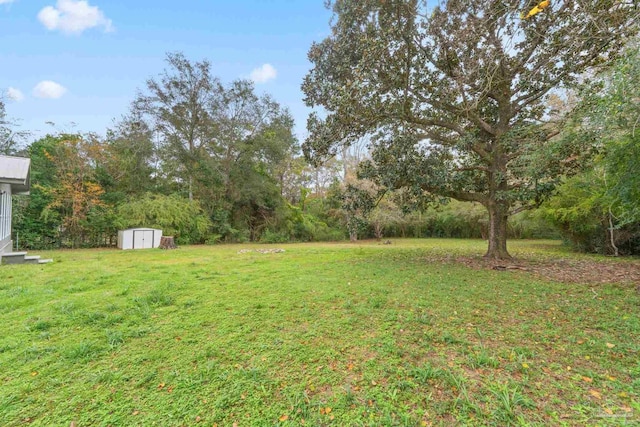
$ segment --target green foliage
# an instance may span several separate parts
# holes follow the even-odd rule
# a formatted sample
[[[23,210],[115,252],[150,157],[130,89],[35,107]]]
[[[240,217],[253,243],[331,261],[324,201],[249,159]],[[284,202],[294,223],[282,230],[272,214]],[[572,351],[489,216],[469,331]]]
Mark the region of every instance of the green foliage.
[[[601,170],[600,173],[591,172],[569,179],[559,190],[556,196],[546,203],[543,212],[555,225],[561,229],[564,235],[568,237],[573,245],[580,250],[602,252],[605,246],[606,234],[605,224],[606,218],[606,208],[603,204],[604,200],[604,187]]]
[[[51,193],[46,190],[54,185],[57,169],[48,154],[54,152],[62,139],[49,135],[32,143],[28,150],[28,154],[31,159],[31,189],[29,197],[14,197],[13,210],[13,221],[14,239],[18,245],[19,249],[44,249],[57,248],[62,246],[60,239],[59,231],[62,225],[61,216],[47,208],[52,200]]]
[[[572,127],[565,130],[565,139],[594,138],[598,140],[601,153],[594,161],[590,170],[577,177],[567,180],[554,198],[547,203],[544,210],[546,216],[558,226],[566,238],[579,250],[603,253],[616,253],[616,248],[623,253],[640,253],[640,177],[640,132],[636,131],[640,110],[637,100],[640,96],[640,51],[637,45],[633,45],[613,64],[611,69],[601,75],[583,90],[581,102],[573,117]]]
[[[260,243],[283,243],[291,241],[291,237],[288,233],[282,232],[274,232],[269,229],[266,229],[260,238]]]
[[[615,218],[616,211],[608,211],[611,207],[604,178],[605,174],[603,168],[599,167],[591,171],[587,172],[567,180],[560,188],[557,194],[545,204],[542,210],[544,216],[559,229],[563,237],[570,242],[573,247],[580,251],[610,254],[614,252],[611,243],[609,218]],[[627,224],[617,227],[614,231],[614,241],[622,254],[635,254],[640,253],[640,227],[636,224]]]
[[[156,190],[157,180],[154,164],[157,154],[153,142],[153,133],[150,125],[134,111],[115,124],[114,129],[108,130],[105,142],[105,154],[97,164],[97,174],[101,183],[108,194],[109,202],[116,203],[132,195],[140,195],[150,191]]]
[[[300,207],[287,204],[285,208],[280,211],[279,217],[271,227],[267,228],[261,237],[260,241],[266,243],[278,243],[290,241],[304,242],[315,241],[338,241],[344,239],[344,231],[340,228],[336,226],[332,227],[311,212],[305,211]]]
[[[385,213],[378,213],[375,209],[369,219],[371,227],[372,237],[376,237],[376,227],[383,229],[385,237],[430,237],[453,238],[486,238],[488,234],[488,216],[486,210],[479,204],[465,203],[452,200],[445,204],[440,204],[421,210],[414,210],[404,213],[393,211]],[[518,239],[527,238],[559,238],[558,234],[548,221],[538,211],[526,211],[510,218],[507,231],[510,237]]]
[[[174,235],[179,243],[183,244],[203,242],[211,228],[212,224],[197,201],[190,201],[175,195],[166,196],[150,193],[138,198],[132,199],[118,207],[118,218],[116,222],[119,228],[146,227],[162,229],[164,235]]]
[[[640,222],[640,141],[640,71],[640,48],[637,42],[614,65],[611,71],[601,78],[605,88],[597,93],[594,89],[584,102],[591,128],[595,127],[604,145],[604,153],[601,162],[606,171],[606,189],[605,196],[616,213],[618,227]]]

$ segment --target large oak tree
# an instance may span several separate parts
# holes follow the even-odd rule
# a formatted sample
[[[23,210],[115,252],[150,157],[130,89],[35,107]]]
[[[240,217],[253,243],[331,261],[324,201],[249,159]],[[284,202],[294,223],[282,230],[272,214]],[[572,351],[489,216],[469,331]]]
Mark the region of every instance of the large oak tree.
[[[527,19],[521,18],[539,2],[517,0],[495,1],[450,0],[434,3],[415,0],[337,0],[328,2],[334,13],[330,36],[310,48],[309,57],[313,65],[303,84],[306,104],[319,110],[311,114],[308,121],[309,135],[303,147],[308,158],[316,161],[365,136],[372,141],[372,161],[364,171],[387,188],[407,188],[420,195],[433,195],[480,203],[486,207],[490,221],[488,258],[509,259],[506,245],[508,217],[516,211],[534,206],[552,191],[560,176],[576,166],[577,155],[586,147],[563,146],[556,138],[558,130],[545,98],[554,92],[574,84],[595,68],[604,66],[615,58],[631,34],[635,33],[638,20],[638,0],[551,0],[542,11]]]

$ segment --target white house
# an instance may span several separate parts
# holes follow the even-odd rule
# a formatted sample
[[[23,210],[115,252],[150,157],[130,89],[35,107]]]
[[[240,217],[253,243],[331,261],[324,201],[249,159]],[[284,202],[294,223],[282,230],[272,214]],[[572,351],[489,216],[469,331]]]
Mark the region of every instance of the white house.
[[[30,159],[0,155],[0,254],[12,251],[11,231],[12,207],[12,194],[29,194],[30,186]]]

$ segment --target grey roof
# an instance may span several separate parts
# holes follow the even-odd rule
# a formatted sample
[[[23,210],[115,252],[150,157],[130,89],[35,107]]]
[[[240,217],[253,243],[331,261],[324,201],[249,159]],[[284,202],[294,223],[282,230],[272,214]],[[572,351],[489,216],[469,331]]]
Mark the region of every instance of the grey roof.
[[[161,229],[147,228],[143,227],[140,227],[136,228],[130,228],[122,230],[120,231],[162,231]]]
[[[15,157],[0,155],[0,183],[10,184],[13,193],[28,193],[30,188],[30,158]]]

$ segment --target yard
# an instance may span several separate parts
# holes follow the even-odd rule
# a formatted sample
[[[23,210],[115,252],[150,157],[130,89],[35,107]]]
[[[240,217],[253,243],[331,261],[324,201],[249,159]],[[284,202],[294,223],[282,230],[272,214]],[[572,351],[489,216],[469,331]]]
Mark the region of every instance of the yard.
[[[479,259],[487,244],[479,240],[394,240],[390,246],[373,242],[329,244],[194,246],[172,251],[79,250],[44,253],[54,264],[0,266],[0,424],[44,426],[134,426],[227,426],[304,425],[308,426],[549,425],[633,425],[640,422],[640,293],[637,287],[640,262],[571,254],[554,241],[511,241],[510,250],[518,260],[511,265],[489,265]],[[281,247],[285,252],[263,251]]]

